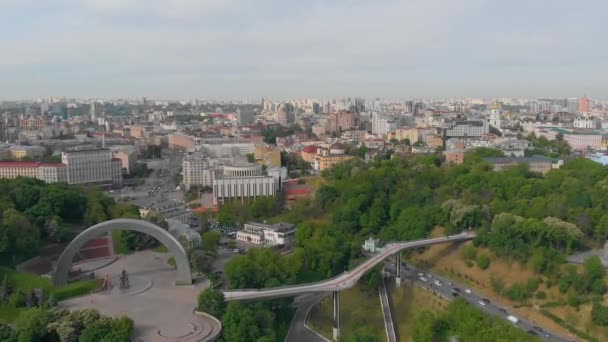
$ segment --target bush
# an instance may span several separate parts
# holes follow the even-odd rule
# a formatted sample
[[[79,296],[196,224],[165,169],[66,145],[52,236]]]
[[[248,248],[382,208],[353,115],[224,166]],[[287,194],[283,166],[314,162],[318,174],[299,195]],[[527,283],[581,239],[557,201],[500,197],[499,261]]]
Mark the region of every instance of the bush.
[[[476,256],[476,250],[473,246],[469,245],[466,245],[462,250],[462,257],[467,261],[474,260]]]
[[[53,295],[56,301],[60,301],[69,298],[82,295],[88,294],[97,289],[98,285],[97,280],[88,280],[76,282],[66,285],[59,287],[53,290]]]
[[[468,260],[466,260],[465,263],[466,266],[470,268],[474,266],[474,263],[472,261]]]
[[[546,299],[546,293],[543,291],[537,291],[536,294],[536,298],[542,300]]]
[[[477,256],[477,264],[480,269],[485,270],[489,267],[490,263],[490,260],[488,256],[481,254]]]
[[[17,291],[11,295],[9,301],[10,305],[16,308],[25,306],[26,302],[26,297],[23,291],[19,290]]]
[[[533,279],[529,279],[526,284],[526,289],[529,294],[533,293],[538,289],[539,285],[539,280],[535,278],[531,278]]]
[[[596,301],[595,301],[592,308],[591,315],[592,320],[594,324],[602,326],[608,326],[608,306],[603,306],[600,302]]]

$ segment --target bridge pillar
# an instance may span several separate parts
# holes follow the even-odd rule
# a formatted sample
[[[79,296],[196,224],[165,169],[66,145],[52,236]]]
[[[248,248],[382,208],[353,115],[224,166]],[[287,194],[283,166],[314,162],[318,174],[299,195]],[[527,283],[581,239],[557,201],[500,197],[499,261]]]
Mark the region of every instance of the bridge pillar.
[[[397,287],[400,287],[401,281],[401,253],[397,253],[396,256],[395,260],[396,278],[395,277]]]
[[[340,320],[339,291],[334,291],[333,294],[333,340],[338,341],[340,336],[340,332],[339,328],[340,324]]]

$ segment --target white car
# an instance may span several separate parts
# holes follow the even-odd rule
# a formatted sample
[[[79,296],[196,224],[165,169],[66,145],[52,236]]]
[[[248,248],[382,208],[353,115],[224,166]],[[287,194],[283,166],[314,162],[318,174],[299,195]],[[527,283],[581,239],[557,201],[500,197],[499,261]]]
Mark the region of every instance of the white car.
[[[418,273],[418,276],[422,277],[425,275],[422,273]]]
[[[434,284],[437,286],[441,287],[442,285],[440,281],[439,280],[435,280]]]
[[[427,282],[427,278],[423,277],[420,277],[420,280],[424,282]]]
[[[486,303],[484,301],[480,300],[479,302],[478,300],[479,305],[484,306],[486,306]]]
[[[465,291],[467,294],[471,294],[471,290],[469,289],[465,289]]]

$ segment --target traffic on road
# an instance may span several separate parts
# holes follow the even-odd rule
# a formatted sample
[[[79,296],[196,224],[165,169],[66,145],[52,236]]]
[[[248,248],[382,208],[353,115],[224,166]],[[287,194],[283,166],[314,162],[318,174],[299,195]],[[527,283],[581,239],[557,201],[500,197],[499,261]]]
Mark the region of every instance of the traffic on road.
[[[535,336],[548,341],[564,342],[575,341],[573,337],[566,338],[558,335],[543,328],[533,322],[526,321],[509,312],[508,309],[497,303],[494,303],[489,299],[477,294],[469,287],[457,284],[443,277],[431,273],[427,271],[416,269],[409,265],[402,264],[401,274],[402,278],[435,293],[449,301],[457,297],[461,297],[471,304],[477,307],[488,314],[500,317],[510,322],[515,326],[525,331],[531,336]],[[387,268],[394,271],[394,263],[387,262]]]

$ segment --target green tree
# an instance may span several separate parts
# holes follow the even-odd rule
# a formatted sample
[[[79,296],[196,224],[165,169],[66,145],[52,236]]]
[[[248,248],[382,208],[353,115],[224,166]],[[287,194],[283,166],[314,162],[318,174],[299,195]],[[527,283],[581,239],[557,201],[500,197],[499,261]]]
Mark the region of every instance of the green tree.
[[[52,315],[49,311],[42,309],[32,309],[22,312],[21,314],[15,323],[15,331],[18,342],[28,342],[45,341],[48,335],[47,326],[52,320]]]
[[[226,342],[232,342],[255,341],[263,335],[255,319],[255,313],[247,307],[237,302],[232,302],[228,304],[225,314],[222,319],[223,327],[223,336]]]
[[[221,240],[221,235],[219,232],[215,231],[210,231],[203,233],[201,236],[201,249],[206,252],[208,252],[214,255],[216,254],[219,246],[220,238]]]
[[[226,305],[223,293],[217,289],[207,288],[200,293],[198,297],[198,305],[197,307],[199,311],[203,311],[215,317],[222,317],[226,309]]]
[[[13,293],[13,288],[12,284],[9,280],[8,278],[8,274],[5,274],[5,275],[1,284],[0,285],[0,304],[6,305],[10,304],[9,303],[10,298]]]

